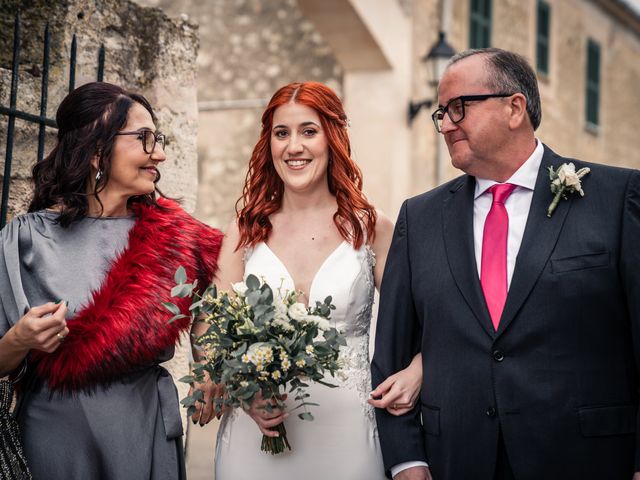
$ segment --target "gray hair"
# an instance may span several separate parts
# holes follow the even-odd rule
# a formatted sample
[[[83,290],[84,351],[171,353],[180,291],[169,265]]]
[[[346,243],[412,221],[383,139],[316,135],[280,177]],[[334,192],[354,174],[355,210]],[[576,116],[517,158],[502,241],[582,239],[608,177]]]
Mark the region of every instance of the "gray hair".
[[[534,130],[540,125],[542,114],[537,78],[535,72],[524,57],[518,54],[497,48],[485,48],[483,49],[470,49],[455,55],[450,61],[447,68],[465,58],[475,55],[483,55],[486,59],[485,63],[488,68],[488,74],[487,87],[498,93],[522,93],[526,99],[526,110]]]

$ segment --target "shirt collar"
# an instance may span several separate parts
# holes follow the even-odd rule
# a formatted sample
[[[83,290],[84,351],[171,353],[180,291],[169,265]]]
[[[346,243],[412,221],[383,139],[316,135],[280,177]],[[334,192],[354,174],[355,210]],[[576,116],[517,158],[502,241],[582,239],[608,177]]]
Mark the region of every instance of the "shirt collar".
[[[532,154],[510,178],[504,183],[510,183],[529,190],[534,190],[539,170],[544,152],[544,148],[541,141],[536,139],[537,145]],[[476,177],[474,199],[476,199],[488,190],[489,188],[498,183],[492,180]]]

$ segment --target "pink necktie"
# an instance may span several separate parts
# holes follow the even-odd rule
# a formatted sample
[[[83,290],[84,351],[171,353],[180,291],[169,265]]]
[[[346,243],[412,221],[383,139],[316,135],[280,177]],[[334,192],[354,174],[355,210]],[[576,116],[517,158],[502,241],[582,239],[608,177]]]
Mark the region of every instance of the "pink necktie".
[[[516,187],[512,184],[496,184],[489,189],[493,196],[493,201],[485,222],[483,236],[481,266],[481,283],[486,302],[495,330],[497,331],[506,300],[508,288],[507,275],[507,243],[509,219],[504,203]]]

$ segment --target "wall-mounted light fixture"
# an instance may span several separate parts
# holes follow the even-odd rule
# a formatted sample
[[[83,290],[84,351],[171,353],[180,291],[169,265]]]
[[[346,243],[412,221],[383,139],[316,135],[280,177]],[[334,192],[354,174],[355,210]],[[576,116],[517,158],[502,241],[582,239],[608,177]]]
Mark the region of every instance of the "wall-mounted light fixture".
[[[430,87],[434,90],[442,76],[448,62],[456,53],[452,47],[447,43],[444,32],[440,31],[438,40],[421,60],[427,65],[427,78],[429,79]],[[423,107],[430,108],[434,103],[434,99],[426,99],[421,101],[415,102],[411,101],[408,108],[408,121],[410,125],[414,118]]]

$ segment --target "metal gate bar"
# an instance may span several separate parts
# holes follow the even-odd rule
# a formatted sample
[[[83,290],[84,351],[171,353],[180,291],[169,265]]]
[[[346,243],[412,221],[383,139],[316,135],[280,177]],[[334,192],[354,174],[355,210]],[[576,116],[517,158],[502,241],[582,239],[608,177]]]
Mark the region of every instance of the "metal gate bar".
[[[8,207],[14,144],[15,138],[15,122],[16,118],[29,122],[39,124],[37,159],[39,162],[44,156],[46,127],[57,128],[55,120],[46,116],[47,111],[49,72],[50,36],[49,23],[45,25],[44,40],[40,109],[39,115],[17,110],[17,100],[19,77],[19,64],[21,44],[21,25],[19,13],[15,16],[10,102],[9,107],[0,105],[0,115],[8,116],[7,140],[0,212],[0,230],[6,223]],[[68,90],[70,93],[75,87],[77,44],[77,38],[74,32],[70,52],[69,81]],[[105,48],[103,43],[98,51],[97,81],[103,81],[105,56]]]

